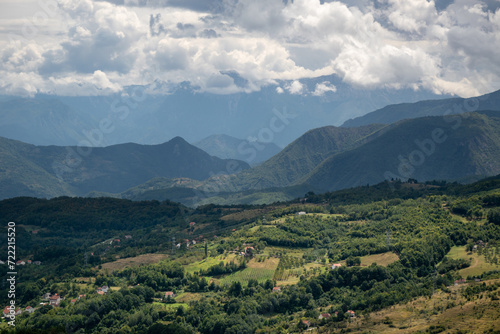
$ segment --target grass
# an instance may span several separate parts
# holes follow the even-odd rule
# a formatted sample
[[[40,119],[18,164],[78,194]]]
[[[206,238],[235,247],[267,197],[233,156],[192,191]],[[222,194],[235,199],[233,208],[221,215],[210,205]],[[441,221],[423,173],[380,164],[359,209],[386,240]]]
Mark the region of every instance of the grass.
[[[272,254],[279,254],[277,253],[285,254],[288,256],[302,257],[306,251],[310,250],[313,248],[304,249],[286,248],[282,247],[278,247],[268,246],[258,255],[269,256]]]
[[[271,269],[263,269],[248,268],[226,276],[219,280],[215,280],[216,282],[218,281],[220,285],[230,284],[234,282],[238,282],[247,283],[250,279],[254,279],[259,282],[263,282],[267,280],[272,280],[275,270]]]
[[[361,266],[369,266],[373,263],[376,263],[377,265],[384,266],[384,267],[399,260],[398,256],[395,254],[391,252],[385,252],[387,253],[376,254],[360,257],[361,262]]]
[[[185,292],[181,293],[177,296],[175,298],[176,301],[180,303],[186,303],[186,304],[192,301],[197,301],[201,299],[203,295],[199,293],[196,293]]]
[[[106,270],[110,273],[114,271],[122,270],[127,267],[137,267],[141,265],[145,265],[159,262],[162,260],[167,259],[170,255],[162,254],[144,254],[134,257],[119,259],[115,261],[102,264],[101,272],[105,272]]]
[[[264,261],[258,262],[256,258],[251,259],[247,264],[247,268],[243,270],[226,276],[219,279],[215,279],[214,281],[222,285],[227,284],[238,281],[243,283],[247,283],[250,279],[254,279],[260,282],[262,282],[273,278],[274,274],[279,262],[279,258],[272,258],[274,257],[266,258],[265,256]]]
[[[447,256],[453,259],[462,259],[471,260],[471,266],[467,268],[459,270],[458,272],[462,277],[473,276],[478,276],[486,272],[493,270],[500,270],[500,265],[496,265],[491,263],[487,263],[484,256],[476,254],[477,252],[470,253],[466,253],[465,246],[456,246],[451,248],[451,249]]]
[[[399,304],[389,308],[353,319],[346,330],[352,333],[411,333],[426,332],[430,326],[443,326],[443,333],[485,333],[490,331],[495,332],[500,330],[500,300],[493,300],[484,294],[469,301],[461,295],[460,291],[465,286],[454,286],[450,288],[451,293],[437,292],[431,298],[421,297],[406,304]],[[498,279],[486,283],[500,282]]]
[[[201,270],[205,270],[213,266],[218,264],[222,261],[225,263],[227,263],[235,260],[236,256],[235,254],[224,254],[226,255],[222,255],[215,257],[211,257],[198,261],[190,263],[184,266],[186,272],[191,274],[195,272],[197,272]]]
[[[153,302],[154,305],[158,305],[163,308],[171,311],[176,310],[179,306],[183,306],[186,309],[190,308],[188,307],[190,306],[186,303],[177,303],[169,304],[157,302]]]

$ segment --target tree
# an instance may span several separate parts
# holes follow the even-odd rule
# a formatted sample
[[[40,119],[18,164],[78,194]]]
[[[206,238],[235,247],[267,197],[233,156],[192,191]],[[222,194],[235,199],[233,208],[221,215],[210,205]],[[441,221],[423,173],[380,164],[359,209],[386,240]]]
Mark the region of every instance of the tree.
[[[500,208],[495,208],[490,210],[487,217],[489,222],[494,224],[496,225],[500,225]]]
[[[346,265],[350,267],[351,266],[359,266],[361,263],[361,261],[359,257],[350,257],[346,259]]]

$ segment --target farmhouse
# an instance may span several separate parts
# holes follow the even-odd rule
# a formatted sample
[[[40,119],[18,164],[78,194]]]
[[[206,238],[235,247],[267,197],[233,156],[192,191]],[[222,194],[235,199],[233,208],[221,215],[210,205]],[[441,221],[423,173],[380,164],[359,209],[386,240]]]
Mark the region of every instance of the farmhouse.
[[[332,269],[336,269],[341,267],[341,264],[339,263],[334,263],[331,268]]]
[[[167,291],[166,293],[165,291],[165,298],[175,298],[176,296],[176,294],[175,293],[171,291]]]
[[[49,298],[49,302],[51,306],[58,306],[60,304],[61,298],[57,293],[56,294],[52,296]]]
[[[4,308],[3,313],[4,317],[5,317],[10,313],[10,309],[8,306]]]
[[[331,314],[329,313],[323,313],[321,314],[320,314],[318,318],[319,320],[323,319],[327,319],[331,317]]]
[[[275,287],[273,287],[273,292],[280,292],[281,291],[281,287],[279,286]]]

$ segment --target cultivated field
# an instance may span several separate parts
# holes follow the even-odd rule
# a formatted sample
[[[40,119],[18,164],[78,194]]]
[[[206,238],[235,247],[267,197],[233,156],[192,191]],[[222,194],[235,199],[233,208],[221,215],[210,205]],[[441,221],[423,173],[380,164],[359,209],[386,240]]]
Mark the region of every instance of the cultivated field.
[[[500,270],[500,265],[496,265],[491,263],[487,263],[484,256],[477,255],[477,252],[470,253],[466,253],[465,246],[455,246],[457,247],[452,247],[450,251],[447,256],[453,259],[457,259],[461,258],[464,259],[471,260],[471,266],[467,268],[463,269],[458,272],[462,277],[473,276],[478,276],[486,272],[494,270]]]
[[[101,273],[107,270],[110,273],[114,271],[121,270],[127,267],[137,267],[141,265],[145,265],[159,262],[162,260],[167,259],[170,255],[162,254],[145,254],[134,257],[119,259],[115,261],[103,264],[102,265]]]
[[[246,269],[237,272],[226,276],[222,278],[214,280],[220,284],[229,284],[233,282],[239,281],[243,283],[247,283],[250,279],[254,279],[261,282],[272,279],[279,262],[279,258],[264,258],[264,261],[258,262],[257,258],[254,258],[248,262]]]
[[[387,252],[385,253],[377,254],[360,257],[361,262],[361,266],[368,266],[374,263],[381,266],[386,266],[398,260],[399,260],[398,256],[395,254],[391,252]]]

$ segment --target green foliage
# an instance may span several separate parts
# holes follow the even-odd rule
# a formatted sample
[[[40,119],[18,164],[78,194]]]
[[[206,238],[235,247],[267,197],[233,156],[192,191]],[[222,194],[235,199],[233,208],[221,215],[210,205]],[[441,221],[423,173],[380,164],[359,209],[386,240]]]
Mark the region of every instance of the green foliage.
[[[488,221],[491,223],[498,225],[500,225],[500,208],[493,208],[495,209],[490,209],[490,211],[488,213]]]

